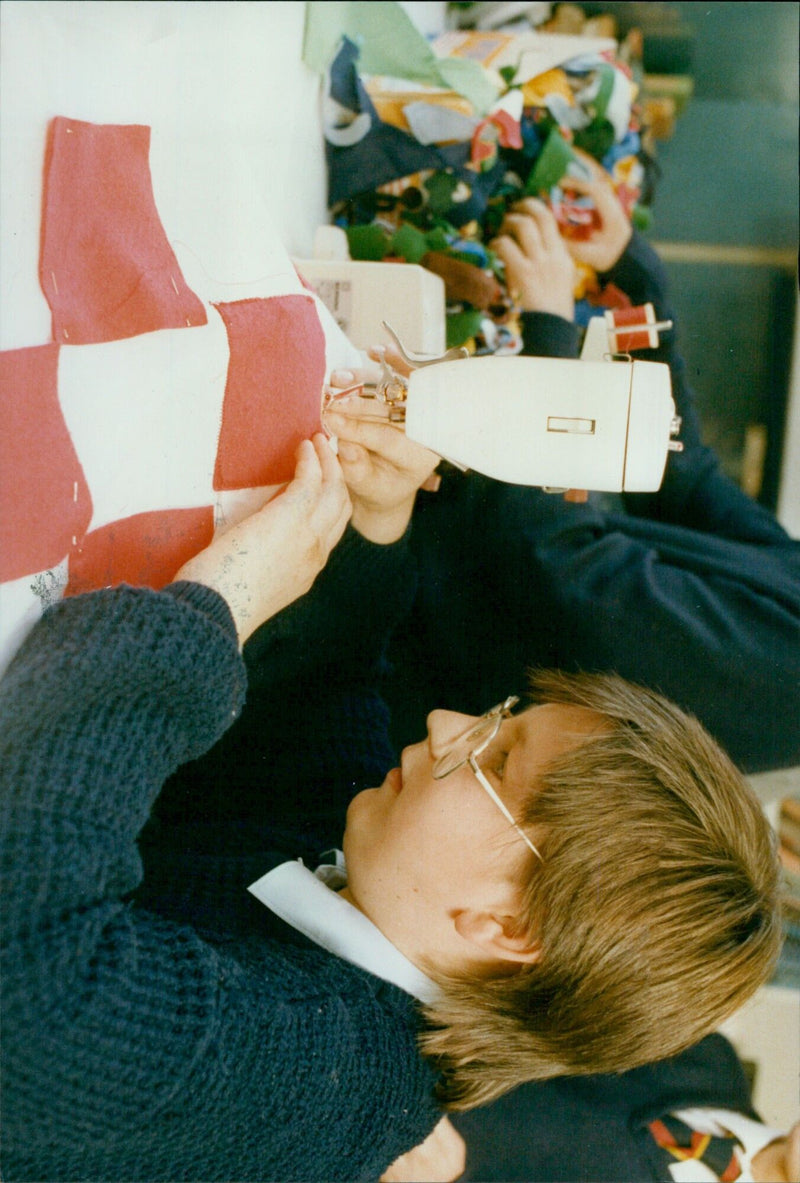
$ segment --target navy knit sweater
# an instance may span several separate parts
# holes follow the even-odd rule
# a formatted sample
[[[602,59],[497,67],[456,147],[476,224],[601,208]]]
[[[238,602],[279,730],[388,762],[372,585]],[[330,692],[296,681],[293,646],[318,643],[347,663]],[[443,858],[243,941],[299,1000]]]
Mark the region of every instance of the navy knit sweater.
[[[170,775],[228,734],[244,703],[247,679],[229,611],[215,591],[183,582],[159,592],[123,587],[69,599],[49,610],[27,639],[4,680],[0,721],[3,905],[2,1002],[3,1180],[374,1180],[396,1156],[425,1138],[440,1116],[432,1100],[433,1074],[416,1052],[417,1008],[408,995],[314,946],[277,919],[245,890],[248,884],[278,861],[304,854],[309,860],[341,839],[344,811],[353,792],[378,782],[393,761],[386,743],[386,711],[369,688],[386,632],[414,589],[407,543],[375,548],[349,529],[311,593],[263,627],[259,635],[261,681],[251,697],[263,707],[259,781],[237,800],[232,779],[194,785],[190,766],[162,789]]]

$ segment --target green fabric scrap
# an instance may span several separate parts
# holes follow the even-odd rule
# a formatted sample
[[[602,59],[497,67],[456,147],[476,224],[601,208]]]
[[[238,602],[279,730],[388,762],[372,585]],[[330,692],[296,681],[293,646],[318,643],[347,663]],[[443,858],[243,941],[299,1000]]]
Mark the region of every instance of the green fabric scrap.
[[[429,209],[433,215],[443,215],[449,211],[452,203],[452,198],[459,184],[459,180],[453,174],[442,171],[436,171],[424,181],[424,188],[427,194]]]
[[[403,257],[407,262],[417,264],[429,250],[428,239],[424,233],[407,223],[402,223],[392,237],[389,245],[393,254]]]
[[[426,234],[426,238],[429,250],[434,251],[443,251],[449,249],[450,237],[445,229],[437,225]],[[451,234],[456,233],[451,230]]]
[[[387,75],[453,90],[470,100],[478,115],[485,115],[498,98],[498,90],[490,76],[477,62],[458,58],[438,58],[400,5],[389,0],[372,0],[368,3],[344,0],[310,0],[307,4],[302,58],[308,67],[323,74],[329,67],[344,35],[360,47],[359,70],[366,74]]]
[[[570,163],[576,159],[572,149],[555,126],[548,137],[525,186],[525,193],[534,196],[548,192],[557,185],[565,174]]]
[[[380,226],[374,223],[363,225],[357,225],[346,227],[346,231],[350,255],[353,260],[364,261],[382,261],[387,253],[389,244],[389,234]]]
[[[468,308],[460,312],[448,313],[446,317],[446,342],[447,348],[458,347],[479,334],[484,313],[477,309]]]
[[[594,120],[588,127],[574,133],[574,144],[596,159],[600,161],[613,146],[615,141],[615,132],[612,124],[605,117]]]

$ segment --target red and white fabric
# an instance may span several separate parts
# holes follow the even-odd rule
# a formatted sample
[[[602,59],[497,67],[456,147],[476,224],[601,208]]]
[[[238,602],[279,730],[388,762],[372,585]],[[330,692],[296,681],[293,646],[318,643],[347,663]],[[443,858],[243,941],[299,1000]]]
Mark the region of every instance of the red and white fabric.
[[[25,146],[34,195],[39,184],[41,196],[37,259],[29,226],[24,268],[38,270],[39,290],[49,310],[50,333],[45,334],[41,305],[4,326],[15,347],[0,351],[0,522],[0,669],[4,666],[45,605],[60,597],[126,581],[156,587],[167,584],[183,561],[225,528],[268,499],[292,475],[295,446],[319,427],[323,385],[331,368],[358,364],[359,355],[315,296],[304,288],[245,167],[237,171],[235,146],[227,145],[225,183],[190,187],[195,169],[180,184],[167,135],[140,124],[97,123],[73,118],[57,114],[39,129],[38,158]],[[16,230],[4,218],[3,246]],[[26,274],[20,292],[31,296],[31,274]],[[210,157],[212,145],[188,149]],[[29,325],[44,339],[25,339]],[[20,244],[11,245],[18,266]]]

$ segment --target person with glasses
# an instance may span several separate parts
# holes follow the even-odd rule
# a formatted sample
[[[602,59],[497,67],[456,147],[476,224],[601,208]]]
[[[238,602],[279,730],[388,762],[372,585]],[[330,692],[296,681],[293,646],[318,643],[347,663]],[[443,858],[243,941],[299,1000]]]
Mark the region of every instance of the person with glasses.
[[[355,496],[324,436],[300,447],[295,478],[278,497],[187,562],[163,591],[120,586],[65,599],[48,610],[28,635],[3,679],[0,712],[3,907],[2,986],[3,1179],[371,1180],[436,1127],[444,1110],[468,1110],[527,1080],[631,1068],[697,1041],[750,995],[770,973],[779,945],[777,858],[760,806],[731,762],[697,722],[657,695],[607,675],[538,674],[526,703],[512,686],[482,715],[430,709],[425,734],[396,757],[379,688],[389,637],[410,610],[418,576],[409,527],[415,492],[436,461],[418,453],[399,467],[377,460]]]

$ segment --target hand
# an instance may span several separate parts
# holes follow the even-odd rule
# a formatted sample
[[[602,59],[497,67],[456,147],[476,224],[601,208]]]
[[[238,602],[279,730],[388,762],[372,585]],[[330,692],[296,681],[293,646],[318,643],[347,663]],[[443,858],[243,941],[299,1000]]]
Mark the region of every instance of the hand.
[[[200,582],[217,590],[227,600],[235,621],[240,645],[265,621],[309,590],[344,530],[352,510],[341,468],[327,439],[321,433],[299,444],[294,479],[261,509],[219,536],[205,549],[181,567],[174,579]]]
[[[442,1119],[425,1141],[397,1159],[380,1177],[380,1183],[452,1183],[463,1174],[466,1164],[466,1147],[463,1139],[446,1117]]]
[[[490,245],[505,265],[507,287],[512,299],[525,311],[548,312],[572,321],[574,314],[575,267],[565,242],[561,237],[555,217],[544,203],[534,198],[527,198],[517,204],[506,215],[498,236]]]
[[[800,1120],[790,1130],[788,1135],[768,1144],[755,1154],[751,1161],[751,1173],[756,1183],[761,1181],[775,1183],[800,1183]]]
[[[403,536],[413,511],[417,490],[428,482],[440,458],[434,453],[407,438],[404,432],[388,420],[389,407],[379,401],[353,395],[338,400],[325,409],[323,418],[326,426],[338,438],[338,454],[353,506],[352,525],[369,541],[388,545]]]
[[[594,202],[600,221],[600,227],[594,230],[587,240],[568,240],[568,249],[575,260],[591,267],[598,272],[605,272],[611,269],[622,255],[632,235],[632,226],[616,195],[610,175],[590,156],[577,149],[573,149],[591,171],[593,179],[588,181],[570,176],[562,184],[578,193],[590,196]]]

